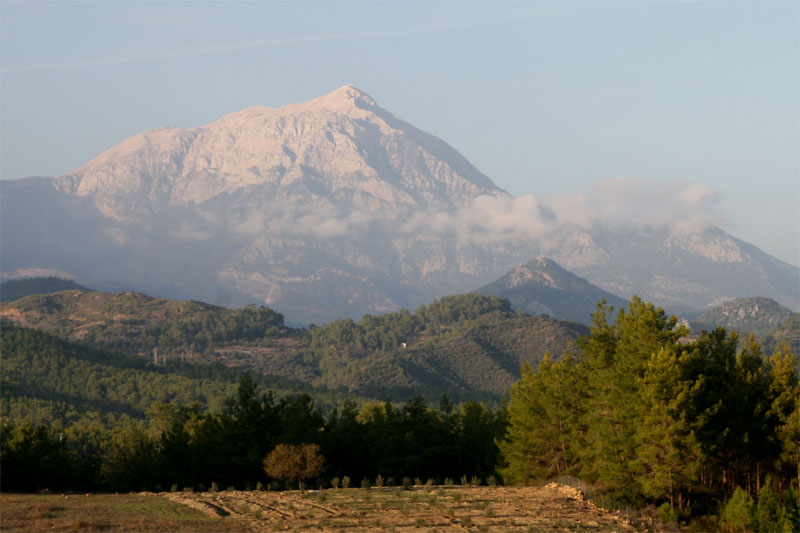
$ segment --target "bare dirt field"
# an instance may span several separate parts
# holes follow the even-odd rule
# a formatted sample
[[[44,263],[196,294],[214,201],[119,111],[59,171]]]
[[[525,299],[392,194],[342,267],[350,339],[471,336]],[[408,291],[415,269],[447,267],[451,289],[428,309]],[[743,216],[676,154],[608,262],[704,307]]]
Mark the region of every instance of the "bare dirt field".
[[[335,489],[309,492],[301,496],[298,491],[280,492],[245,491],[152,493],[121,495],[3,495],[0,525],[2,531],[234,531],[428,531],[609,531],[630,532],[640,530],[627,521],[623,513],[606,511],[585,500],[579,490],[562,485],[550,484],[543,487],[416,487],[410,491],[401,488]]]

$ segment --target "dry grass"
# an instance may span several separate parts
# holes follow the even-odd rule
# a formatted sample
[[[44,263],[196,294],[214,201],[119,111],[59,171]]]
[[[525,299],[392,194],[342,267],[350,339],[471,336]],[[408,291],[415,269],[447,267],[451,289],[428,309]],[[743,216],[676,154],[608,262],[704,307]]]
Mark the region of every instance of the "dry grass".
[[[87,531],[171,532],[176,531],[221,532],[249,531],[247,525],[234,521],[221,521],[205,516],[200,512],[157,495],[59,495],[3,494],[0,498],[0,532]]]
[[[544,487],[415,487],[412,491],[399,488],[347,489],[332,489],[310,492],[303,496],[296,492],[227,491],[212,493],[177,493],[79,496],[6,495],[2,497],[2,531],[283,531],[313,532],[318,531],[391,531],[402,532],[438,531],[544,531],[636,531],[621,514],[600,509],[583,499],[579,491],[568,487],[552,484]]]

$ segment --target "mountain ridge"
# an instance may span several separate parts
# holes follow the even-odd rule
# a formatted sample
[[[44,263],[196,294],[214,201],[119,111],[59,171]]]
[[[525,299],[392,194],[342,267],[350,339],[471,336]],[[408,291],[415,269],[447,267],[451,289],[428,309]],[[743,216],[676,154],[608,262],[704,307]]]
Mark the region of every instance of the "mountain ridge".
[[[489,283],[516,266],[542,254],[606,291],[627,299],[634,294],[665,307],[701,309],[725,299],[759,294],[800,310],[800,271],[713,227],[682,233],[667,227],[605,227],[596,221],[582,225],[563,219],[533,195],[516,198],[501,189],[446,142],[420,130],[378,106],[372,97],[350,85],[319,98],[274,109],[256,105],[195,129],[166,128],[144,132],[104,152],[80,168],[54,178],[26,179],[0,185],[0,230],[3,246],[0,269],[6,278],[39,269],[59,273],[101,290],[132,290],[175,299],[193,299],[230,307],[253,303],[280,308],[291,324],[302,325],[414,307],[439,297],[466,292]]]

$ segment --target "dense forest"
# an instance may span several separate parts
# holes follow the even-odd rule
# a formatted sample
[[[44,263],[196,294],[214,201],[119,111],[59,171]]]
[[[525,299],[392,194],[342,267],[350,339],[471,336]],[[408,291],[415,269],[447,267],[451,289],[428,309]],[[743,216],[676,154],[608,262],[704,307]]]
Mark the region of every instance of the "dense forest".
[[[280,444],[317,444],[327,467],[311,485],[403,484],[411,481],[533,484],[570,475],[613,505],[656,506],[662,519],[678,521],[696,530],[796,531],[800,526],[800,389],[797,357],[785,342],[766,354],[752,336],[746,341],[720,327],[689,339],[687,330],[659,309],[636,298],[618,312],[601,302],[588,333],[575,344],[540,360],[516,359],[523,369],[504,407],[492,408],[472,400],[455,404],[445,395],[435,404],[418,396],[399,403],[352,398],[347,389],[321,389],[229,368],[172,361],[167,365],[154,365],[149,359],[107,352],[5,322],[2,326],[3,423],[0,438],[0,468],[4,490],[142,490],[285,487],[285,483],[264,473],[264,458]],[[473,334],[481,321],[490,328],[524,319],[500,299],[465,295],[435,302],[416,311],[332,323],[309,331],[308,346],[296,355],[311,364],[358,368],[357,363],[375,355],[388,359],[412,346],[424,346],[434,338],[462,338],[453,333],[469,322]]]
[[[579,343],[579,351],[541,362],[536,372],[529,365],[523,368],[522,379],[513,386],[508,406],[509,430],[499,445],[506,465],[500,470],[506,482],[527,483],[567,474],[574,475],[620,501],[639,506],[651,503],[662,506],[662,514],[686,520],[701,517],[699,529],[738,527],[730,514],[760,508],[766,498],[774,508],[769,516],[756,519],[748,514],[747,528],[768,531],[796,531],[798,527],[798,485],[800,481],[800,392],[798,381],[798,358],[784,343],[772,354],[763,354],[753,337],[742,343],[736,334],[720,328],[704,333],[693,343],[683,343],[687,331],[661,310],[634,297],[627,310],[621,310],[613,322],[611,309],[602,305],[595,315],[591,334]],[[734,496],[727,506],[723,506],[725,499]]]
[[[386,484],[401,484],[405,478],[444,483],[449,479],[489,480],[499,459],[496,441],[505,431],[504,411],[492,411],[473,401],[454,407],[445,396],[437,409],[430,408],[422,398],[416,398],[398,407],[389,402],[364,404],[359,408],[350,401],[324,416],[308,395],[295,395],[279,400],[259,388],[249,373],[245,375],[220,412],[203,411],[199,406],[155,403],[147,411],[147,424],[123,424],[110,429],[94,424],[72,426],[66,432],[18,421],[4,421],[2,428],[0,466],[4,490],[167,490],[171,487],[206,489],[214,486],[243,488],[261,486],[284,487],[278,480],[268,478],[262,468],[264,457],[280,443],[318,443],[328,466],[323,476],[314,483],[330,486],[331,480],[352,486],[381,476]]]

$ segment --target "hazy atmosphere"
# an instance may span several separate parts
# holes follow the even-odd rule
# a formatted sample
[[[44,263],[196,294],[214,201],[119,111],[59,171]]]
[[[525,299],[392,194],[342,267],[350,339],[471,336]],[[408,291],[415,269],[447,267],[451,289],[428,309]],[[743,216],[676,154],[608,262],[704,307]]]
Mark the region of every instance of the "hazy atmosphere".
[[[713,224],[791,264],[800,265],[799,88],[798,6],[796,2],[633,2],[427,3],[307,2],[280,3],[2,2],[1,138],[2,179],[60,175],[74,170],[105,150],[142,131],[168,126],[194,128],[253,105],[276,107],[309,100],[352,83],[400,118],[448,142],[501,188],[519,197],[511,205],[481,205],[490,230],[505,232],[515,219],[523,222],[525,232],[537,232],[525,210],[537,203],[551,207],[562,220],[629,223]],[[438,223],[457,227],[461,222],[457,213]],[[494,211],[508,215],[502,220],[492,219]]]
[[[214,1],[0,1],[0,529],[24,533],[55,530],[230,532],[299,531],[537,531],[800,532],[800,3],[793,1]]]

